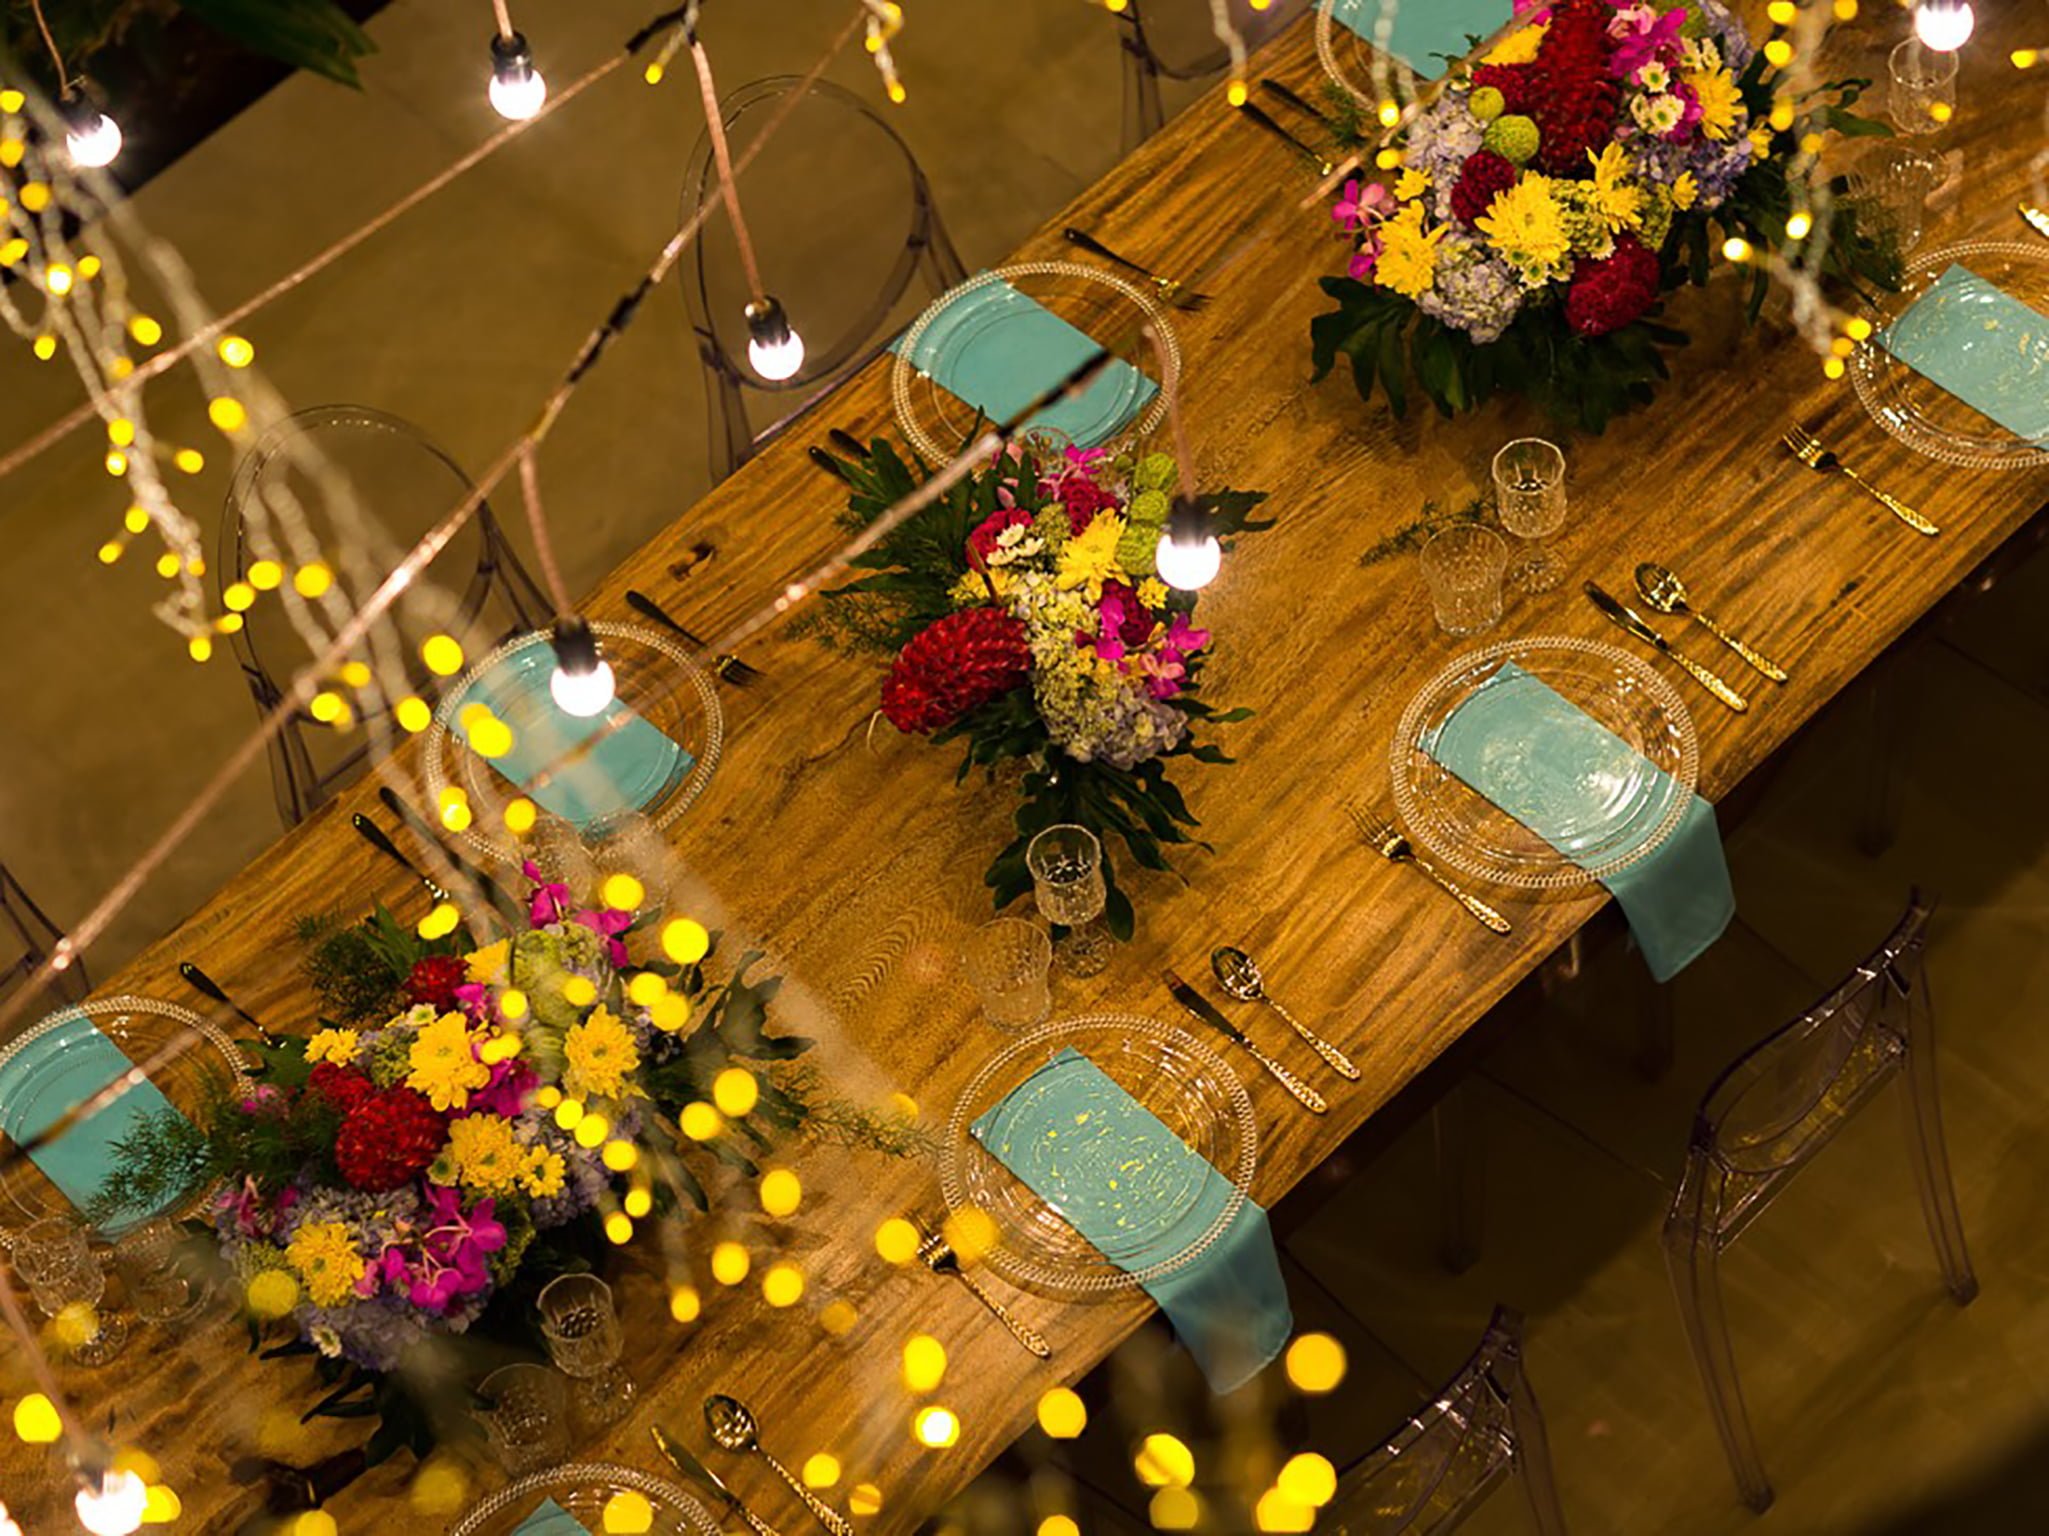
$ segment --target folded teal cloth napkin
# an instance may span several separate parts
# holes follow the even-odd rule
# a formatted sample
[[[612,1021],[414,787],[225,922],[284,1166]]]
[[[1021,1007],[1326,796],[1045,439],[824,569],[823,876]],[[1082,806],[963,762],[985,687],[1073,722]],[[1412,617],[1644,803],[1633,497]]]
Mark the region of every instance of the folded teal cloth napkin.
[[[461,720],[461,707],[481,701],[513,731],[513,747],[491,762],[496,770],[537,802],[582,831],[653,802],[691,771],[695,758],[672,738],[615,700],[590,718],[572,716],[555,705],[548,685],[556,662],[551,644],[538,637],[470,684],[456,710],[457,731],[467,736]],[[567,763],[559,759],[596,737],[588,751]],[[622,721],[617,728],[599,735],[614,720]],[[547,782],[535,782],[552,765]]]
[[[1615,786],[1640,775],[1645,762],[1634,749],[1533,676],[1509,662],[1454,711],[1425,749],[1477,792],[1570,858],[1600,838],[1604,862],[1642,839],[1613,842]],[[1720,937],[1735,914],[1735,900],[1712,806],[1695,794],[1672,835],[1650,855],[1601,881],[1619,902],[1654,978],[1668,981]],[[1679,788],[1669,776],[1651,767],[1658,790],[1630,818],[1646,839],[1661,825]]]
[[[922,372],[994,422],[1005,422],[1096,354],[1102,344],[1006,282],[997,279],[959,292],[926,325],[908,359]],[[1127,362],[1114,359],[1078,397],[1059,401],[1030,417],[1030,425],[1060,431],[1079,447],[1093,447],[1115,436],[1158,392],[1154,381]],[[899,338],[891,349],[902,355],[906,338]]]
[[[2049,318],[1961,265],[1952,264],[1878,337],[1886,349],[1918,372],[2024,440],[2049,444]]]
[[[1432,78],[1444,71],[1438,55],[1463,56],[1469,49],[1468,37],[1486,38],[1511,18],[1512,0],[1400,0],[1394,11],[1389,51],[1418,74]],[[1331,17],[1367,41],[1378,46],[1377,31],[1387,0],[1331,0]]]
[[[515,1529],[514,1536],[589,1536],[588,1528],[552,1499],[546,1499]]]
[[[0,1067],[0,1133],[17,1145],[31,1140],[134,1065],[130,1058],[83,1013],[72,1010]],[[148,1118],[177,1111],[154,1084],[143,1081],[29,1155],[31,1159],[73,1206],[83,1211],[92,1203],[117,1163],[114,1146]],[[98,1227],[110,1237],[157,1213],[155,1209],[125,1208]]]
[[[1067,1047],[973,1123],[972,1132],[985,1147],[1114,1264],[1127,1271],[1141,1270],[1179,1254],[1213,1227],[1234,1193],[1229,1181],[1078,1051]],[[1287,1341],[1293,1318],[1265,1211],[1247,1197],[1207,1251],[1162,1278],[1144,1284],[1218,1394],[1233,1390],[1269,1363]]]

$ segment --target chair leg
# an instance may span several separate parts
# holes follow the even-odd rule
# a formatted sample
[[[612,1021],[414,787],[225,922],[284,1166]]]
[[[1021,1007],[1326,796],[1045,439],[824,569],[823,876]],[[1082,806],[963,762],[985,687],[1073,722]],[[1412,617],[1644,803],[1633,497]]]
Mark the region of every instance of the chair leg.
[[[1545,1424],[1534,1393],[1525,1375],[1518,1371],[1509,1393],[1509,1413],[1515,1441],[1514,1465],[1539,1536],[1564,1536],[1565,1526],[1557,1492]]]
[[[1727,1328],[1719,1279],[1718,1258],[1706,1233],[1695,1239],[1666,1243],[1666,1258],[1683,1326],[1703,1382],[1712,1419],[1725,1448],[1742,1502],[1760,1514],[1770,1506],[1774,1496],[1748,1423]]]
[[[1481,1129],[1470,1102],[1470,1090],[1460,1086],[1431,1107],[1430,1119],[1437,1174],[1440,1224],[1439,1260],[1450,1273],[1462,1273],[1477,1260],[1484,1194],[1484,1151],[1480,1144]]]
[[[1947,1288],[1958,1305],[1968,1305],[1978,1294],[1979,1284],[1968,1254],[1949,1165],[1941,1118],[1938,1082],[1930,1040],[1909,1045],[1901,1087],[1906,1129],[1923,1214]]]
[[[1658,1082],[1668,1073],[1674,1063],[1676,1030],[1674,984],[1657,982],[1646,967],[1639,966],[1639,994],[1635,1016],[1636,1032],[1635,1067],[1647,1082]]]
[[[1899,830],[1900,757],[1911,732],[1915,702],[1903,658],[1870,682],[1864,699],[1869,737],[1865,757],[1865,795],[1856,832],[1856,847],[1867,857],[1877,857],[1891,847]]]

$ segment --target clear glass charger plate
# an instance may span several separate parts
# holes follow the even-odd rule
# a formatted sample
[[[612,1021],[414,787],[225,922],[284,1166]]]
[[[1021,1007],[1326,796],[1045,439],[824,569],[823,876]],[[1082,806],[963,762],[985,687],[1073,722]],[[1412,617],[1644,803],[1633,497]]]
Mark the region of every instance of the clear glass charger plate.
[[[617,702],[684,749],[692,761],[669,772],[646,771],[636,762],[631,779],[616,786],[621,795],[612,817],[619,826],[650,826],[659,833],[674,823],[705,790],[717,766],[723,746],[723,718],[712,676],[695,662],[689,649],[663,632],[636,625],[592,620],[604,660],[613,668]],[[449,686],[425,736],[423,759],[430,814],[438,818],[444,789],[454,785],[465,792],[472,821],[460,836],[469,849],[516,869],[527,855],[505,826],[503,808],[516,797],[536,798],[468,745],[458,720],[480,678],[518,679],[534,707],[553,711],[546,680],[555,666],[550,634],[537,631],[516,636],[476,662]],[[607,830],[603,820],[579,826],[536,802],[542,819],[557,821],[574,838],[601,839]]]
[[[1986,469],[2027,469],[2049,465],[2049,442],[2031,442],[2000,425],[1892,355],[1874,337],[1853,354],[1849,369],[1860,403],[1883,430],[1916,451],[1951,465]],[[2049,243],[1974,241],[1948,246],[1916,256],[1907,264],[1900,293],[1882,295],[1864,313],[1878,331],[1883,331],[1951,265],[1960,264],[2042,315],[2043,330],[2049,333]]]
[[[1101,1012],[1045,1025],[1009,1043],[980,1068],[954,1105],[941,1148],[940,1184],[950,1212],[976,1208],[991,1218],[996,1240],[982,1261],[1011,1283],[1043,1293],[1078,1299],[1126,1291],[1168,1276],[1200,1257],[1232,1224],[1247,1198],[1257,1159],[1257,1130],[1249,1094],[1219,1056],[1184,1030],[1142,1016]],[[1122,1268],[1091,1243],[1058,1211],[982,1146],[971,1130],[973,1123],[1070,1046],[1079,1052],[1229,1183],[1230,1193],[1215,1214],[1203,1220],[1195,1186],[1173,1171],[1162,1188],[1143,1189],[1146,1169],[1121,1167],[1118,1175],[1151,1200],[1147,1223],[1125,1234],[1132,1251],[1160,1256],[1142,1267]]]
[[[1691,802],[1700,763],[1695,725],[1675,689],[1648,664],[1610,644],[1571,637],[1526,637],[1491,645],[1456,658],[1420,689],[1403,712],[1392,744],[1390,762],[1396,809],[1410,836],[1433,856],[1464,873],[1509,887],[1536,890],[1576,888],[1619,872],[1656,851],[1677,828]],[[1599,760],[1563,763],[1534,749],[1531,735],[1504,731],[1487,742],[1489,773],[1512,776],[1520,792],[1563,818],[1553,830],[1574,849],[1572,857],[1504,812],[1433,757],[1429,749],[1456,711],[1511,664],[1609,731],[1624,749]]]
[[[1020,263],[980,274],[937,298],[906,331],[892,362],[891,390],[896,419],[912,448],[934,465],[951,459],[987,418],[936,380],[938,356],[923,366],[911,361],[935,326],[944,327],[941,354],[949,366],[1001,370],[1008,345],[1006,334],[1022,310],[977,302],[977,296],[1005,283],[1084,333],[1160,386],[1147,400],[1135,378],[1111,401],[1121,424],[1093,441],[1077,438],[1083,448],[1149,435],[1165,420],[1168,392],[1179,375],[1180,347],[1165,307],[1148,288],[1123,276],[1071,261]],[[1150,325],[1160,337],[1159,351],[1144,336]]]
[[[721,1536],[721,1526],[696,1496],[666,1479],[620,1464],[574,1463],[524,1476],[481,1501],[453,1528],[449,1536],[510,1536],[547,1500],[553,1500],[590,1533],[614,1529],[647,1530],[658,1536]],[[653,1517],[651,1526],[623,1521],[609,1526],[605,1518],[606,1505],[622,1494],[638,1494],[647,1501]]]
[[[66,1041],[82,1015],[135,1065],[144,1065],[182,1036],[191,1036],[191,1047],[153,1070],[148,1079],[172,1106],[190,1117],[198,1116],[223,1070],[239,1090],[250,1087],[242,1054],[231,1038],[210,1020],[181,1006],[131,994],[64,1007],[55,1011],[0,1048],[0,1156],[14,1150],[7,1127],[39,1123],[104,1085],[104,1078],[85,1085],[84,1094],[74,1080],[76,1047]],[[40,1218],[78,1214],[69,1201],[31,1160],[24,1159],[0,1172],[0,1249],[11,1249],[17,1232]],[[195,1185],[151,1215],[189,1216],[203,1206],[210,1189]]]

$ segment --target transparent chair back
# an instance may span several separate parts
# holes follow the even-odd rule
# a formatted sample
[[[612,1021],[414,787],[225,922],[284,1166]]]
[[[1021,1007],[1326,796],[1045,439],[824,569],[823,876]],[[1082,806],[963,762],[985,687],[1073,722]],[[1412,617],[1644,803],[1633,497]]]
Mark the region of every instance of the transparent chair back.
[[[31,977],[44,965],[63,933],[39,907],[5,865],[0,865],[0,1001],[5,1001],[29,985]],[[45,993],[53,1009],[61,1001],[80,1001],[91,991],[82,961],[75,960],[55,976]]]
[[[1966,1250],[1942,1133],[1925,949],[1929,907],[1916,891],[1898,925],[1881,946],[1818,1004],[1738,1058],[1711,1085],[1697,1113],[1684,1171],[1663,1229],[1665,1252],[1686,1330],[1744,1502],[1761,1511],[1773,1498],[1744,1410],[1722,1306],[1717,1258],[1881,1087],[1899,1076],[1910,1151],[1922,1209],[1947,1286],[1958,1303],[1969,1302],[1978,1288]]]
[[[1476,1352],[1425,1409],[1340,1478],[1337,1492],[1317,1523],[1317,1530],[1343,1536],[1421,1536],[1456,1529],[1511,1476],[1521,1484],[1536,1530],[1546,1536],[1562,1536],[1563,1528],[1542,1418],[1523,1371],[1522,1319],[1510,1309],[1498,1307]]]
[[[757,157],[736,179],[740,201],[767,293],[780,301],[805,345],[805,359],[793,377],[771,382],[749,367],[746,307],[752,300],[732,225],[716,206],[693,246],[694,271],[680,284],[706,376],[714,474],[727,475],[844,375],[870,361],[930,298],[966,279],[924,173],[900,136],[862,97],[827,80],[807,88]],[[722,108],[735,162],[802,81],[794,75],[753,80],[725,98]],[[685,213],[722,199],[708,135],[692,151],[682,198]],[[750,417],[748,394],[774,397],[774,420],[757,430]]]
[[[274,425],[237,467],[222,525],[221,587],[246,580],[253,564],[278,561],[291,573],[318,559],[333,572],[335,600],[350,614],[381,585],[415,544],[473,493],[473,483],[452,458],[410,423],[373,408],[339,404],[302,411]],[[420,644],[436,632],[453,635],[470,655],[482,654],[511,633],[541,626],[551,614],[548,604],[511,549],[486,502],[466,520],[420,574],[411,580],[354,654],[371,665],[382,688],[394,699],[412,691],[432,700],[436,679],[421,660]],[[274,708],[293,676],[337,628],[334,608],[293,595],[289,574],[283,588],[258,595],[233,643],[259,711]],[[367,766],[378,731],[337,731],[297,712],[272,745],[272,767],[280,814],[292,826]]]
[[[1229,47],[1217,36],[1211,0],[1129,0],[1118,14],[1124,67],[1123,134],[1127,152],[1164,125],[1165,117],[1161,80],[1198,82],[1223,72],[1229,62]],[[1265,9],[1256,9],[1251,0],[1227,0],[1228,17],[1251,51],[1310,8],[1313,0],[1275,0]],[[1299,132],[1316,125],[1289,122]],[[1408,0],[1412,3],[1434,3],[1438,0]],[[1302,93],[1314,99],[1314,90]]]

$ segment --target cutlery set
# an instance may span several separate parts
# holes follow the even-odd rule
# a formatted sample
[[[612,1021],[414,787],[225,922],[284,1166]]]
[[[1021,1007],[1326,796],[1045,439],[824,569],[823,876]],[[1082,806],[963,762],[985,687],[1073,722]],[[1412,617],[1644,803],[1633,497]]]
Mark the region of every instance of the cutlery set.
[[[1348,1081],[1358,1081],[1362,1073],[1341,1048],[1320,1036],[1268,993],[1261,967],[1251,955],[1233,946],[1220,946],[1211,953],[1211,970],[1225,993],[1239,1001],[1257,1003],[1274,1012],[1333,1071]],[[1162,971],[1162,980],[1173,997],[1189,1013],[1239,1047],[1311,1113],[1322,1114],[1328,1111],[1328,1101],[1312,1086],[1263,1049],[1197,989],[1170,968]]]

